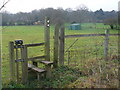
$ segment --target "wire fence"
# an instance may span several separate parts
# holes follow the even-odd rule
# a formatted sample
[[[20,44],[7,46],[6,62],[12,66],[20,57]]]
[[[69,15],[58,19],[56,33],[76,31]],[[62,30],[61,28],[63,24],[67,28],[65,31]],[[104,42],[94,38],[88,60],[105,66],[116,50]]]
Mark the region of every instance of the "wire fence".
[[[119,68],[118,59],[119,54],[118,51],[118,36],[110,36],[109,38],[108,55],[108,61],[105,60],[104,51],[104,37],[102,36],[100,37],[86,37],[84,38],[82,37],[78,39],[79,38],[70,38],[66,40],[65,45],[65,50],[67,50],[67,52],[65,52],[65,65],[67,65],[74,68],[78,68],[87,75],[89,76],[92,75],[97,78],[99,85],[108,84],[113,85],[113,87],[118,87],[118,66]],[[70,46],[70,42],[71,43],[72,47],[71,46],[68,50],[69,45]],[[74,42],[75,41],[76,41],[75,44]],[[72,44],[74,43],[74,45],[72,45]]]

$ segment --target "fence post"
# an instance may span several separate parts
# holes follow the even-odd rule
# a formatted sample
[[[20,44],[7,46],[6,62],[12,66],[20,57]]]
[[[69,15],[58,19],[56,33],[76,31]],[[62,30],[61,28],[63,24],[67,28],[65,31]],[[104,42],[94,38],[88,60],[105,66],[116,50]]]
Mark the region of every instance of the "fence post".
[[[21,56],[22,54],[21,59],[25,61],[22,62],[22,82],[24,85],[27,81],[28,77],[28,66],[27,53],[27,46],[25,44],[22,49],[21,47]]]
[[[58,49],[59,41],[58,43],[59,37],[59,24],[57,24],[55,25],[54,38],[54,57],[53,66],[54,68],[58,67]]]
[[[19,83],[19,62],[16,62],[16,71],[17,83]],[[18,60],[18,48],[16,48],[16,60]]]
[[[64,65],[64,38],[65,40],[64,35],[64,27],[63,24],[60,28],[60,40],[59,53],[59,65],[62,66]]]
[[[9,51],[10,63],[10,68],[11,80],[14,80],[15,78],[15,62],[14,49],[14,42],[10,41],[12,42],[9,42]]]
[[[44,37],[45,41],[45,57],[46,55],[45,59],[46,61],[50,61],[50,22],[48,17],[46,17],[45,20],[45,33]]]
[[[69,66],[70,56],[70,51],[68,51],[68,64]]]
[[[105,60],[108,60],[108,50],[109,38],[109,30],[105,30],[105,35],[104,48],[104,56]]]

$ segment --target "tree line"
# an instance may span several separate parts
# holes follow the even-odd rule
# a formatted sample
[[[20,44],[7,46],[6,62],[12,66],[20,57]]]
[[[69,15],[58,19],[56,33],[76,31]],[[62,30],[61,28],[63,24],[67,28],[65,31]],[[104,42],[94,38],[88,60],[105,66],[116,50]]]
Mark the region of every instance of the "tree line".
[[[116,26],[117,24],[118,16],[118,12],[113,10],[114,11],[103,11],[102,9],[95,11],[94,12],[89,10],[87,7],[83,6],[79,6],[76,10],[73,10],[70,8],[65,9],[65,10],[61,8],[56,9],[52,8],[48,8],[44,9],[34,10],[30,12],[21,12],[14,14],[7,12],[8,11],[2,12],[2,24],[3,26],[16,25],[31,25],[40,24],[44,24],[44,20],[45,16],[49,17],[49,18],[51,22],[51,24],[56,24],[58,22],[64,23],[62,22],[69,23],[104,23],[112,26]]]

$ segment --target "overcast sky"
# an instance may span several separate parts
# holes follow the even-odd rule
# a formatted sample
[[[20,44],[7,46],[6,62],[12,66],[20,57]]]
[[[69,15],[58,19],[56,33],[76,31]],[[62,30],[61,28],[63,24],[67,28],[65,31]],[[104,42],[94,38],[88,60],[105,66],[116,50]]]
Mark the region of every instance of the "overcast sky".
[[[118,1],[120,1],[120,0],[10,0],[10,2],[6,5],[7,6],[3,9],[6,10],[12,13],[23,12],[29,12],[35,9],[38,9],[51,7],[55,8],[62,7],[63,9],[70,8],[74,9],[80,5],[83,4],[89,8],[90,10],[95,11],[100,9],[101,8],[105,11],[109,11],[116,10],[117,12],[118,8]],[[4,1],[8,1],[6,0],[0,0],[0,7]]]

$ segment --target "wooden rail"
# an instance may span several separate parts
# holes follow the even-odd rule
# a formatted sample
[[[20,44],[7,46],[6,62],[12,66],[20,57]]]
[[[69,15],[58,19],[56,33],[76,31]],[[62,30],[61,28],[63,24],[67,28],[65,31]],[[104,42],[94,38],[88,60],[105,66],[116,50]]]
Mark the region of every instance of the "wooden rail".
[[[65,35],[65,38],[69,38],[80,37],[84,37],[97,36],[104,36],[105,37],[104,44],[104,54],[105,60],[108,60],[108,48],[109,44],[108,46],[109,42],[109,36],[120,36],[120,34],[119,33],[115,34],[109,34],[109,30],[107,30],[106,29],[105,34],[83,34],[69,35]]]
[[[37,43],[35,44],[25,44],[25,46],[29,47],[40,46],[44,45],[46,43]]]
[[[70,38],[79,37],[83,37],[96,36],[105,36],[107,34],[77,34],[75,35],[65,35],[65,38]],[[120,34],[108,34],[111,36],[120,36]]]
[[[45,58],[45,56],[36,56],[38,57],[28,58],[28,61],[35,60],[33,59],[38,59]]]
[[[35,61],[33,60],[37,59],[45,58],[45,56],[36,56],[38,57],[28,58],[26,59],[29,61]],[[15,62],[24,62],[24,60],[22,59],[19,59],[15,60]]]

